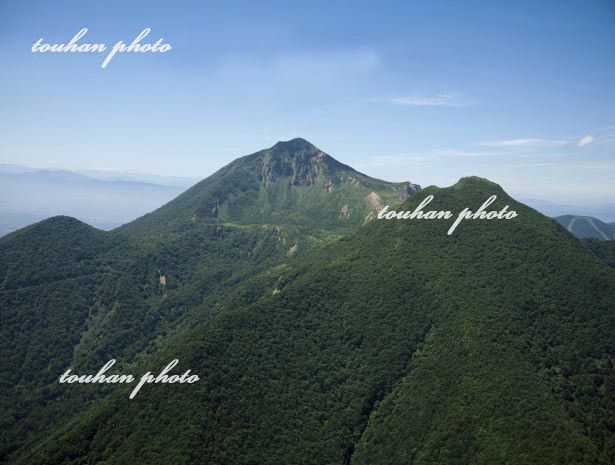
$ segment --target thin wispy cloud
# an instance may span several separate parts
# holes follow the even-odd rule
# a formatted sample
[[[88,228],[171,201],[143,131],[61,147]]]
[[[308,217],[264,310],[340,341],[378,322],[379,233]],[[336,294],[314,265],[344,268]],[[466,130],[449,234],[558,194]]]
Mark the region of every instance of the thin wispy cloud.
[[[518,138],[514,139],[511,139],[496,141],[481,142],[479,145],[487,147],[553,147],[564,146],[568,144],[569,140],[554,140],[534,138]]]
[[[292,52],[260,55],[229,54],[219,57],[203,75],[191,78],[200,79],[203,86],[216,90],[216,94],[225,97],[208,99],[208,105],[220,104],[223,109],[226,102],[242,100],[245,112],[249,107],[254,111],[273,104],[275,109],[294,103],[302,105],[309,102],[310,106],[329,105],[336,99],[344,98],[356,91],[354,87],[373,79],[373,74],[381,65],[381,59],[377,52],[365,49],[341,50],[331,49],[323,52]],[[275,110],[268,110],[267,115],[275,114]]]
[[[534,138],[518,138],[502,140],[481,142],[479,145],[485,147],[493,147],[526,148],[533,148],[564,147],[566,146],[579,148],[588,146],[600,141],[609,139],[605,137],[595,136],[591,134],[587,134],[579,138],[562,140]]]
[[[435,149],[430,152],[434,157],[441,158],[454,158],[473,157],[471,158],[480,157],[486,157],[499,156],[506,155],[512,153],[509,151],[470,151],[454,149]]]
[[[381,63],[380,56],[375,52],[371,50],[344,50],[342,51],[331,51],[323,53],[304,53],[284,54],[276,56],[272,62],[268,65],[275,74],[281,76],[289,76],[293,78],[300,77],[304,79],[313,79],[319,74],[330,76],[366,73],[379,67]],[[314,70],[321,70],[316,74]]]
[[[425,164],[433,161],[433,159],[425,154],[409,153],[399,153],[401,154],[379,155],[371,156],[355,162],[353,166],[360,168],[372,167],[376,166],[380,167],[385,166],[404,166],[416,164]]]
[[[592,144],[599,140],[599,138],[594,136],[590,134],[586,134],[588,135],[585,135],[573,142],[573,145],[577,147],[584,147]]]
[[[559,164],[560,163],[552,162],[531,162],[529,163],[515,163],[507,165],[508,167],[513,168],[533,168],[550,166],[558,166]]]
[[[457,94],[437,94],[432,96],[401,96],[385,99],[386,102],[397,105],[416,106],[446,106],[450,107],[467,106],[471,104],[469,101],[462,96]]]
[[[354,166],[361,168],[371,167],[394,166],[423,165],[430,164],[434,162],[449,159],[473,158],[482,157],[494,157],[508,155],[513,152],[507,151],[469,151],[454,149],[433,149],[428,151],[420,153],[413,153],[415,152],[384,155],[375,155],[356,162]]]

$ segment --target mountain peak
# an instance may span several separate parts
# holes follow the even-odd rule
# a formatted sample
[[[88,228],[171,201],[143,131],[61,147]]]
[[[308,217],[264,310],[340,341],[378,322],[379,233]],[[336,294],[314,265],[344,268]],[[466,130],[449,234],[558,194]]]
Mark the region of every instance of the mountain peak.
[[[81,237],[85,237],[91,234],[95,234],[99,233],[103,234],[105,233],[73,217],[62,215],[57,215],[32,224],[17,231],[15,231],[1,238],[3,242],[12,240],[20,236],[25,236],[27,237],[39,235],[44,236],[53,236],[54,234],[77,235]]]
[[[373,218],[376,209],[382,204],[397,204],[421,188],[411,183],[392,183],[369,177],[338,161],[304,139],[296,138],[288,141],[281,141],[270,147],[235,160],[158,210],[122,228],[123,230],[144,231],[161,227],[198,227],[201,220],[208,219],[236,224],[280,224],[313,225],[316,216],[322,227],[337,231],[350,230]]]
[[[455,184],[448,187],[429,186],[424,190],[431,192],[463,190],[470,192],[486,193],[499,195],[507,195],[500,185],[485,178],[477,176],[468,176],[460,178]],[[420,186],[418,186],[420,191]]]
[[[275,150],[283,150],[291,152],[296,151],[318,151],[317,147],[312,144],[308,141],[302,138],[296,138],[286,141],[279,141],[270,149]]]
[[[280,141],[269,149],[259,152],[261,163],[260,169],[263,181],[270,182],[283,178],[289,181],[293,186],[308,186],[317,184],[322,177],[329,177],[339,171],[354,171],[353,169],[337,161],[303,138],[296,138],[288,141]]]
[[[453,187],[457,187],[457,188],[466,186],[475,187],[490,187],[496,189],[502,190],[501,186],[494,182],[482,177],[476,176],[467,176],[459,179]]]

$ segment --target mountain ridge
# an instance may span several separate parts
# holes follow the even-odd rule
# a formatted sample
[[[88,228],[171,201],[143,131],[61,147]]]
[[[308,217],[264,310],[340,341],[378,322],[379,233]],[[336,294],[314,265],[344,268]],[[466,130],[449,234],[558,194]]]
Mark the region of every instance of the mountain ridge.
[[[277,292],[252,303],[225,311],[185,332],[147,363],[158,367],[171,357],[203,377],[195,386],[172,389],[152,385],[131,402],[124,387],[47,439],[15,463],[71,463],[72,459],[112,463],[192,463],[205,460],[211,464],[291,463],[388,464],[516,464],[608,464],[615,455],[615,439],[611,430],[615,387],[614,359],[615,272],[556,222],[511,199],[495,184],[472,176],[449,188],[428,187],[407,200],[401,208],[413,209],[429,194],[436,196],[430,208],[455,211],[477,207],[490,195],[498,195],[494,210],[508,203],[520,216],[509,221],[468,221],[451,236],[447,236],[448,221],[372,221],[353,234],[320,248],[277,271]],[[164,426],[154,432],[145,426],[154,421]],[[158,447],[144,449],[138,445],[154,441]],[[114,439],[116,448],[105,447]]]
[[[310,226],[316,221],[325,229],[340,229],[348,231],[364,223],[383,202],[398,203],[421,187],[411,183],[392,183],[369,177],[336,160],[303,139],[297,138],[290,141],[277,143],[271,147],[237,159],[194,186],[168,204],[147,215],[123,226],[118,230],[129,233],[141,233],[150,228],[161,228],[165,222],[174,228],[189,227],[192,222],[211,221],[235,224],[291,224],[297,226]]]
[[[615,224],[611,223],[605,223],[596,218],[590,216],[564,215],[553,218],[557,221],[569,231],[579,238],[593,238],[601,240],[615,240]]]
[[[278,146],[274,152],[263,151],[203,184],[132,230],[98,231],[65,216],[47,220],[0,240],[0,294],[3,338],[10,342],[2,346],[2,435],[0,461],[18,464],[134,463],[287,464],[418,464],[608,464],[615,458],[615,370],[615,273],[611,246],[578,240],[555,221],[510,198],[499,185],[483,178],[465,177],[446,189],[430,185],[402,200],[404,183],[386,183],[343,169],[300,141],[296,158]],[[117,370],[138,373],[155,370],[178,357],[182,371],[189,369],[203,378],[192,386],[147,386],[130,402],[123,386],[65,386],[57,383],[57,376],[68,367],[79,373],[94,372],[111,357],[118,360]],[[429,195],[435,196],[428,210],[476,210],[490,195],[498,195],[493,210],[508,204],[520,215],[509,221],[464,221],[451,237],[446,232],[453,220],[366,220],[362,213],[376,210],[375,192],[381,200],[410,211]],[[189,216],[221,192],[218,215]],[[347,223],[338,206],[350,205],[346,213],[361,212],[356,222]],[[325,222],[314,213],[314,205],[333,206]],[[295,217],[282,214],[290,199],[302,214]],[[239,180],[251,172],[244,191]]]
[[[64,394],[54,382],[55,371],[73,363],[87,370],[94,370],[110,358],[118,359],[118,367],[129,365],[163,347],[178,334],[232,306],[247,304],[275,291],[275,271],[326,242],[352,232],[363,223],[363,219],[347,224],[342,213],[344,205],[354,203],[367,210],[374,208],[368,195],[380,186],[394,198],[403,192],[395,186],[378,180],[370,187],[347,184],[342,206],[330,205],[333,193],[325,192],[322,185],[292,186],[288,175],[268,184],[281,187],[279,192],[264,187],[263,197],[289,192],[300,214],[289,221],[280,209],[282,199],[262,204],[279,213],[275,218],[266,217],[261,222],[258,211],[246,220],[235,223],[224,221],[224,204],[221,217],[210,216],[193,221],[194,209],[202,207],[201,190],[195,188],[197,196],[187,196],[189,210],[180,208],[178,221],[155,221],[148,230],[128,233],[122,230],[100,231],[70,217],[53,217],[16,232],[0,241],[0,305],[3,321],[3,336],[12,342],[2,350],[4,379],[9,381],[16,372],[23,375],[6,386],[6,396],[0,400],[7,413],[7,424],[14,426],[0,444],[0,456],[10,454],[25,441],[33,442],[47,428],[36,417],[54,415],[54,422],[61,423],[66,416],[57,410],[64,396],[70,397],[71,411],[78,412],[105,394]],[[241,193],[241,185],[233,182],[255,172],[254,164],[231,174],[231,178],[215,179],[213,189],[222,188],[229,194]],[[309,202],[314,210],[329,206],[334,213],[329,225],[321,225],[300,207]],[[236,215],[252,205],[235,202]],[[343,165],[329,160],[331,169],[345,169]],[[167,206],[173,220],[174,207]],[[288,153],[282,156],[278,160],[288,159]],[[210,179],[204,186],[212,188]],[[345,214],[354,214],[349,207]],[[248,192],[259,195],[260,190]]]

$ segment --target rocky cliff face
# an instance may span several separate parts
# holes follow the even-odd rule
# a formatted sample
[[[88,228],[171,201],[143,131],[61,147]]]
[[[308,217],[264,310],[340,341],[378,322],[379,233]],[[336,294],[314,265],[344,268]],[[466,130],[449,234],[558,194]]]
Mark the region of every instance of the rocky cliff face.
[[[304,139],[297,138],[287,142],[279,142],[270,149],[263,152],[260,170],[261,174],[260,179],[266,184],[283,180],[296,187],[308,187],[322,183],[324,192],[333,193],[339,184],[349,184],[353,186],[360,186],[362,175],[350,167],[339,162],[322,151]],[[408,181],[403,187],[398,201],[403,202],[409,198],[412,194],[421,190],[421,186]],[[368,202],[373,206],[377,206],[381,203],[378,194],[371,192],[367,198]]]
[[[412,194],[421,190],[421,186],[417,184],[413,184],[412,182],[408,181],[408,183],[404,186],[401,198],[400,197],[401,202],[405,202]]]
[[[303,139],[298,138],[287,142],[279,142],[270,149],[262,153],[261,170],[261,180],[265,183],[277,182],[282,179],[289,182],[291,186],[308,187],[324,181],[327,185],[324,187],[329,190],[335,189],[330,179],[334,174],[344,168],[348,168]]]

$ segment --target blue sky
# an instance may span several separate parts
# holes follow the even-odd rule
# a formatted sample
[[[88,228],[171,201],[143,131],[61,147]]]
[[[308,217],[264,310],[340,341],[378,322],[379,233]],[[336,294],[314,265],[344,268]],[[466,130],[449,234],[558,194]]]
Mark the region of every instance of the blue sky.
[[[513,195],[574,203],[581,201],[603,202],[615,200],[615,3],[611,0],[454,1],[202,2],[165,1],[130,2],[0,1],[0,163],[73,169],[105,169],[203,178],[235,158],[294,137],[304,137],[334,157],[370,175],[394,181],[408,180],[422,184],[451,185],[461,176],[480,175],[496,181]],[[173,47],[165,54],[119,54],[103,70],[100,66],[107,53],[31,53],[30,48],[41,36],[48,43],[66,43],[84,26],[89,32],[79,43],[129,42],[147,26],[153,31],[142,43],[154,42],[161,37]]]

